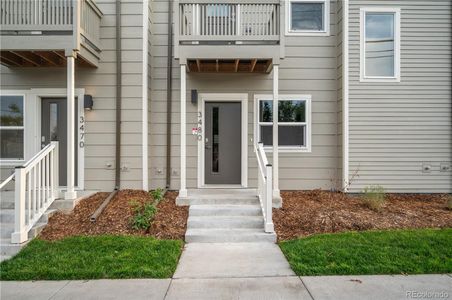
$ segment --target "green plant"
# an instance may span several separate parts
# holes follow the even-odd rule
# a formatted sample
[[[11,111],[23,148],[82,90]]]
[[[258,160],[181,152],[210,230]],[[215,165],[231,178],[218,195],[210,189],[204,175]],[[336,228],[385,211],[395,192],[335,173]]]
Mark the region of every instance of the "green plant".
[[[366,186],[363,191],[363,194],[361,198],[364,204],[365,205],[369,208],[375,211],[381,211],[382,208],[385,202],[385,191],[383,187],[378,185],[373,185],[371,186]]]
[[[150,195],[151,195],[155,202],[155,204],[157,204],[163,199],[164,193],[163,189],[159,188],[156,189],[151,191],[150,190]]]
[[[136,230],[145,229],[147,230],[150,226],[153,219],[157,211],[156,206],[152,203],[146,203],[142,204],[134,200],[129,203],[132,208],[134,214],[131,218],[131,224],[132,228]]]

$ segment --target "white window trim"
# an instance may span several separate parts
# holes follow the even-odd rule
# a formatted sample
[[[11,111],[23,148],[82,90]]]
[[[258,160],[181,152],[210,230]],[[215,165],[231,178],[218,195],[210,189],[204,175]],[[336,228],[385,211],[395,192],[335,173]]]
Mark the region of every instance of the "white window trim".
[[[26,131],[27,115],[27,92],[24,90],[0,90],[0,96],[22,96],[23,100],[23,126],[0,126],[0,128],[4,129],[3,127],[11,129],[23,129],[23,153],[24,159],[16,159],[0,158],[0,162],[2,166],[15,166],[23,163],[26,161],[28,152],[27,149],[28,144],[27,139]]]
[[[330,0],[286,0],[285,4],[286,8],[286,30],[285,34],[288,36],[329,36],[330,32]],[[291,30],[291,2],[306,3],[324,3],[324,31],[308,30]]]
[[[298,94],[300,95],[292,94],[288,95],[280,94],[279,97],[279,101],[290,100],[306,100],[306,121],[302,123],[298,123],[301,125],[305,124],[306,126],[305,136],[306,140],[306,146],[302,147],[290,146],[279,146],[278,148],[279,152],[284,153],[310,153],[312,150],[311,144],[312,136],[311,107],[311,102],[312,96],[305,94]],[[255,94],[254,97],[254,142],[257,143],[259,142],[260,133],[259,118],[259,102],[265,100],[273,100],[273,94]],[[273,152],[273,146],[265,146],[264,149],[267,152]],[[281,122],[277,123],[283,125],[291,124],[292,123]]]
[[[400,67],[400,52],[401,36],[400,15],[401,11],[400,8],[388,7],[364,7],[360,9],[360,82],[401,82]],[[395,30],[394,35],[394,76],[366,76],[365,73],[365,16],[367,12],[388,13],[394,13],[395,18],[394,19]]]

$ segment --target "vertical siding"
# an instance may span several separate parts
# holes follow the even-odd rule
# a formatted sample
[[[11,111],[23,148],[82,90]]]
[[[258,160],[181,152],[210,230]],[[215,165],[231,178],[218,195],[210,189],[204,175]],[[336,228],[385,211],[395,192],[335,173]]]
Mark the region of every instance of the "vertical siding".
[[[356,0],[350,2],[350,173],[357,171],[358,175],[351,187],[353,191],[360,191],[365,185],[378,184],[393,192],[452,192],[452,171],[440,172],[440,163],[451,164],[452,159],[451,76],[451,0],[439,0],[427,1],[423,0],[397,1],[367,0]],[[359,8],[365,6],[383,6],[399,7],[401,11],[401,83],[359,83]],[[431,164],[433,170],[429,173],[422,173],[423,162]]]
[[[286,57],[280,64],[280,94],[312,94],[312,153],[280,153],[280,189],[297,189],[332,188],[337,180],[337,169],[338,163],[337,150],[337,46],[335,16],[336,6],[333,0],[331,7],[331,33],[329,37],[296,36],[286,37]],[[167,1],[157,0],[152,3],[153,27],[151,53],[152,57],[151,72],[151,152],[150,156],[151,172],[151,189],[165,184],[166,110],[166,87],[167,13],[168,6]],[[254,94],[272,94],[272,74],[252,74],[248,75],[230,74],[189,74],[187,78],[187,90],[197,89],[199,93],[248,93],[248,144],[249,186],[256,186],[256,165],[252,146],[253,132],[253,125]],[[174,60],[173,81],[173,110],[172,153],[171,188],[175,189],[179,188],[179,153],[180,87],[178,62]],[[197,140],[188,131],[196,125],[196,116],[197,106],[190,103],[188,94],[187,112],[187,187],[194,188],[197,184]]]
[[[114,169],[108,170],[105,165],[109,162],[114,163],[115,151],[115,88],[116,84],[115,29],[115,0],[96,0],[97,4],[104,14],[101,24],[100,37],[102,50],[100,63],[98,69],[77,68],[75,74],[75,88],[85,88],[87,94],[92,94],[94,101],[94,110],[85,113],[86,120],[85,153],[85,189],[108,190],[114,189]],[[122,1],[122,33],[121,37],[123,50],[123,71],[122,78],[123,82],[122,139],[122,165],[127,165],[129,170],[122,173],[121,188],[141,188],[142,184],[142,145],[142,126],[141,122],[142,110],[141,80],[142,76],[142,21],[143,3],[139,0]],[[0,66],[1,89],[59,88],[66,88],[66,69],[51,68],[29,69],[31,68],[13,69]]]

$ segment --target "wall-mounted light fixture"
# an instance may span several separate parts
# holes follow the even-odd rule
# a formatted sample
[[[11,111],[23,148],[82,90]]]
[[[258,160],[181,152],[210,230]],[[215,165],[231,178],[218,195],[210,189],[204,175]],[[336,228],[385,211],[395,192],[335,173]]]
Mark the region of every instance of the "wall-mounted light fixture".
[[[198,91],[194,89],[192,90],[191,91],[191,103],[193,104],[197,104],[198,100]]]
[[[84,95],[84,106],[85,110],[92,110],[93,106],[94,102],[93,104],[93,99],[92,95]]]

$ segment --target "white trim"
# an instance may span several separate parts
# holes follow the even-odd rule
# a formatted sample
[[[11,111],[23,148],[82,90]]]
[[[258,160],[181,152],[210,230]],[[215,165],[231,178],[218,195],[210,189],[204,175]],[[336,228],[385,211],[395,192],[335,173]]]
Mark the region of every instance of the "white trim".
[[[330,0],[285,0],[286,11],[285,34],[288,36],[330,36]],[[306,3],[310,2],[315,3],[324,3],[324,31],[306,30],[291,30],[291,2]]]
[[[142,189],[148,192],[149,188],[148,173],[149,175],[148,154],[148,90],[148,28],[149,22],[148,18],[149,10],[149,4],[148,0],[143,0],[143,52],[142,75],[142,99],[143,103],[142,112]]]
[[[401,37],[400,14],[401,12],[400,8],[388,7],[361,7],[360,10],[360,82],[400,82],[401,78],[400,73],[400,51]],[[365,16],[367,12],[386,13],[393,13],[394,15],[394,76],[365,76],[365,71]]]
[[[349,5],[348,0],[345,0],[343,5],[343,16],[342,23],[343,27],[342,29],[343,41],[342,58],[343,56],[342,77],[342,114],[343,118],[342,123],[342,183],[341,185],[344,192],[346,192],[349,185]]]
[[[25,161],[8,162],[6,165],[2,160],[1,166],[19,166],[34,156],[38,152],[41,150],[41,107],[42,109],[41,100],[43,98],[66,98],[66,88],[32,88],[34,89],[22,90],[0,90],[0,94],[9,95],[25,95],[25,99],[29,112],[36,112],[27,114],[24,121],[25,131]],[[80,126],[77,126],[78,146],[78,163],[77,168],[78,180],[78,184],[75,188],[78,190],[84,190],[84,173],[85,151],[80,142],[81,133]],[[75,95],[78,100],[78,120],[85,120],[84,100],[85,88],[75,88]]]
[[[201,140],[198,139],[198,165],[197,163],[198,172],[197,187],[200,188],[235,188],[240,187],[244,188],[248,187],[248,94],[234,93],[203,93],[199,95],[198,108],[198,113],[201,117]],[[227,185],[229,184],[221,185],[209,185],[205,184],[205,151],[204,147],[205,133],[205,102],[241,102],[241,126],[242,130],[241,135],[241,185]]]
[[[312,152],[312,116],[311,118],[312,110],[312,95],[306,94],[279,94],[279,101],[290,100],[302,100],[306,101],[306,121],[302,123],[297,123],[298,125],[293,126],[299,126],[306,125],[306,147],[279,146],[277,151],[284,153],[308,153]],[[255,143],[259,142],[259,136],[260,132],[259,127],[259,101],[265,100],[269,100],[273,101],[273,95],[269,94],[255,94],[254,97],[254,139],[253,137]],[[267,146],[263,148],[267,152],[272,153],[273,151],[272,146]],[[278,122],[278,125],[285,125],[286,123]]]
[[[187,197],[186,180],[186,134],[187,136],[186,129],[186,91],[186,65],[182,64],[180,66],[180,182],[179,197]],[[168,173],[171,170],[167,170]]]
[[[22,96],[23,104],[23,126],[0,126],[0,129],[4,129],[7,128],[11,130],[18,129],[23,130],[23,153],[24,159],[20,160],[16,159],[9,159],[5,158],[5,159],[0,158],[0,166],[14,166],[22,164],[27,161],[30,151],[27,151],[28,142],[27,141],[26,129],[27,117],[28,119],[33,116],[28,116],[27,109],[28,104],[27,101],[27,91],[23,90],[0,90],[0,96]]]

